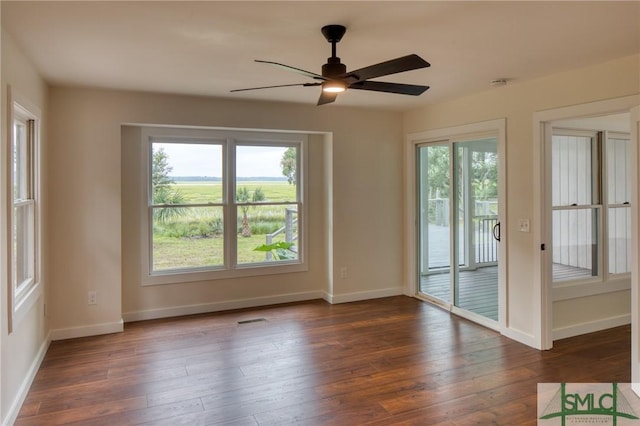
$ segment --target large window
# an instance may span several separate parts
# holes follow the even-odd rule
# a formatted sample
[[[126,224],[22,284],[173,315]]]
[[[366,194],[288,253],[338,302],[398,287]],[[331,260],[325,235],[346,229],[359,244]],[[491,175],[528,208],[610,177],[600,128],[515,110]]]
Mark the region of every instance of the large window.
[[[584,280],[606,280],[611,276],[630,273],[630,147],[629,136],[604,132],[590,132],[554,130],[552,141],[553,260],[553,282],[562,282]]]
[[[150,261],[146,284],[163,283],[291,271],[299,271],[304,265],[304,192],[301,184],[304,180],[304,150],[306,139],[304,135],[282,134],[259,134],[251,132],[227,132],[214,130],[176,129],[147,129],[143,132],[148,186],[147,203],[146,250]]]
[[[10,165],[10,189],[11,211],[8,223],[10,231],[10,283],[11,325],[28,309],[32,300],[37,296],[34,291],[38,286],[38,234],[37,211],[38,177],[37,162],[38,136],[37,116],[19,103],[13,102],[12,111],[11,145],[9,157]]]

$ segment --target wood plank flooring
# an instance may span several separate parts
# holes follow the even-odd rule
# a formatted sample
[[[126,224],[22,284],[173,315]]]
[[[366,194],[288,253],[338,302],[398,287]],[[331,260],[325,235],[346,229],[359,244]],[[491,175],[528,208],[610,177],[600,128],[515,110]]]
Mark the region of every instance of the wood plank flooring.
[[[552,351],[537,351],[416,299],[401,296],[336,305],[318,301],[126,324],[124,333],[52,342],[15,425],[215,425],[272,425],[276,424],[331,425],[536,425],[536,386],[538,382],[630,382],[630,327],[622,327],[556,342]]]

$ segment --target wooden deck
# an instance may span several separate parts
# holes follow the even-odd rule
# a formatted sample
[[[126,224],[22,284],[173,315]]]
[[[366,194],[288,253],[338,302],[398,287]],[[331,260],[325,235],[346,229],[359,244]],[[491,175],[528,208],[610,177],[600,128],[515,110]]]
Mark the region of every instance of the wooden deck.
[[[498,270],[497,266],[479,267],[477,270],[461,271],[459,276],[458,299],[457,306],[496,321],[498,320]],[[450,273],[437,273],[422,276],[420,284],[420,292],[437,298],[451,304],[450,287]],[[553,263],[553,278],[554,282],[592,277],[592,270]]]
[[[553,263],[552,268],[553,282],[565,281],[583,278],[592,278],[592,271],[589,269],[575,267],[561,264],[557,263]]]
[[[489,266],[467,271],[462,271],[459,273],[458,296],[458,302],[456,306],[486,317],[496,321],[498,320],[498,266]],[[426,275],[421,278],[420,288],[420,292],[426,294],[430,295],[447,302],[451,303],[450,288],[450,275],[447,273]]]
[[[628,383],[631,379],[631,336],[630,325],[554,342],[554,349],[545,352],[533,349],[416,299],[400,296],[334,305],[318,301],[125,324],[124,333],[52,342],[14,426],[71,424],[92,426],[137,425],[164,426],[193,425],[350,425],[388,426],[393,425],[506,425],[533,426],[537,424],[537,382]]]

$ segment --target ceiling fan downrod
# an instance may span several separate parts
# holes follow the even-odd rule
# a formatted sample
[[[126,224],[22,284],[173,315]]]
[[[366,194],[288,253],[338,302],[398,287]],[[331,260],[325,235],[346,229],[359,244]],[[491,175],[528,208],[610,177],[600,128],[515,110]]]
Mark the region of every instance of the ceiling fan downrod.
[[[322,76],[329,77],[340,75],[346,73],[346,65],[342,64],[339,57],[337,57],[337,43],[340,42],[346,31],[346,27],[339,25],[326,25],[320,30],[328,42],[331,43],[331,51],[332,49],[331,57],[327,59],[327,63],[322,66]]]

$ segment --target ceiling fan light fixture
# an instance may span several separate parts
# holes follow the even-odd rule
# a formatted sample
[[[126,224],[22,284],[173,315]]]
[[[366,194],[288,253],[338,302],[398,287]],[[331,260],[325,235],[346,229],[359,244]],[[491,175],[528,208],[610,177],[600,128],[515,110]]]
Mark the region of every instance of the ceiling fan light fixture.
[[[340,93],[346,91],[346,85],[344,82],[336,80],[327,80],[329,81],[325,81],[322,85],[322,89],[324,92],[335,93]]]
[[[321,74],[308,71],[277,62],[255,59],[256,62],[268,64],[314,79],[312,83],[285,84],[232,90],[232,92],[294,86],[321,86],[322,91],[316,105],[324,105],[334,102],[340,93],[344,92],[348,89],[371,91],[417,96],[428,90],[429,86],[405,84],[377,81],[369,81],[376,78],[408,71],[430,67],[429,63],[416,54],[411,54],[371,65],[349,72],[336,53],[336,45],[345,33],[346,27],[339,25],[327,25],[322,28],[322,33],[331,45],[331,57],[327,58],[327,62],[322,65]]]

